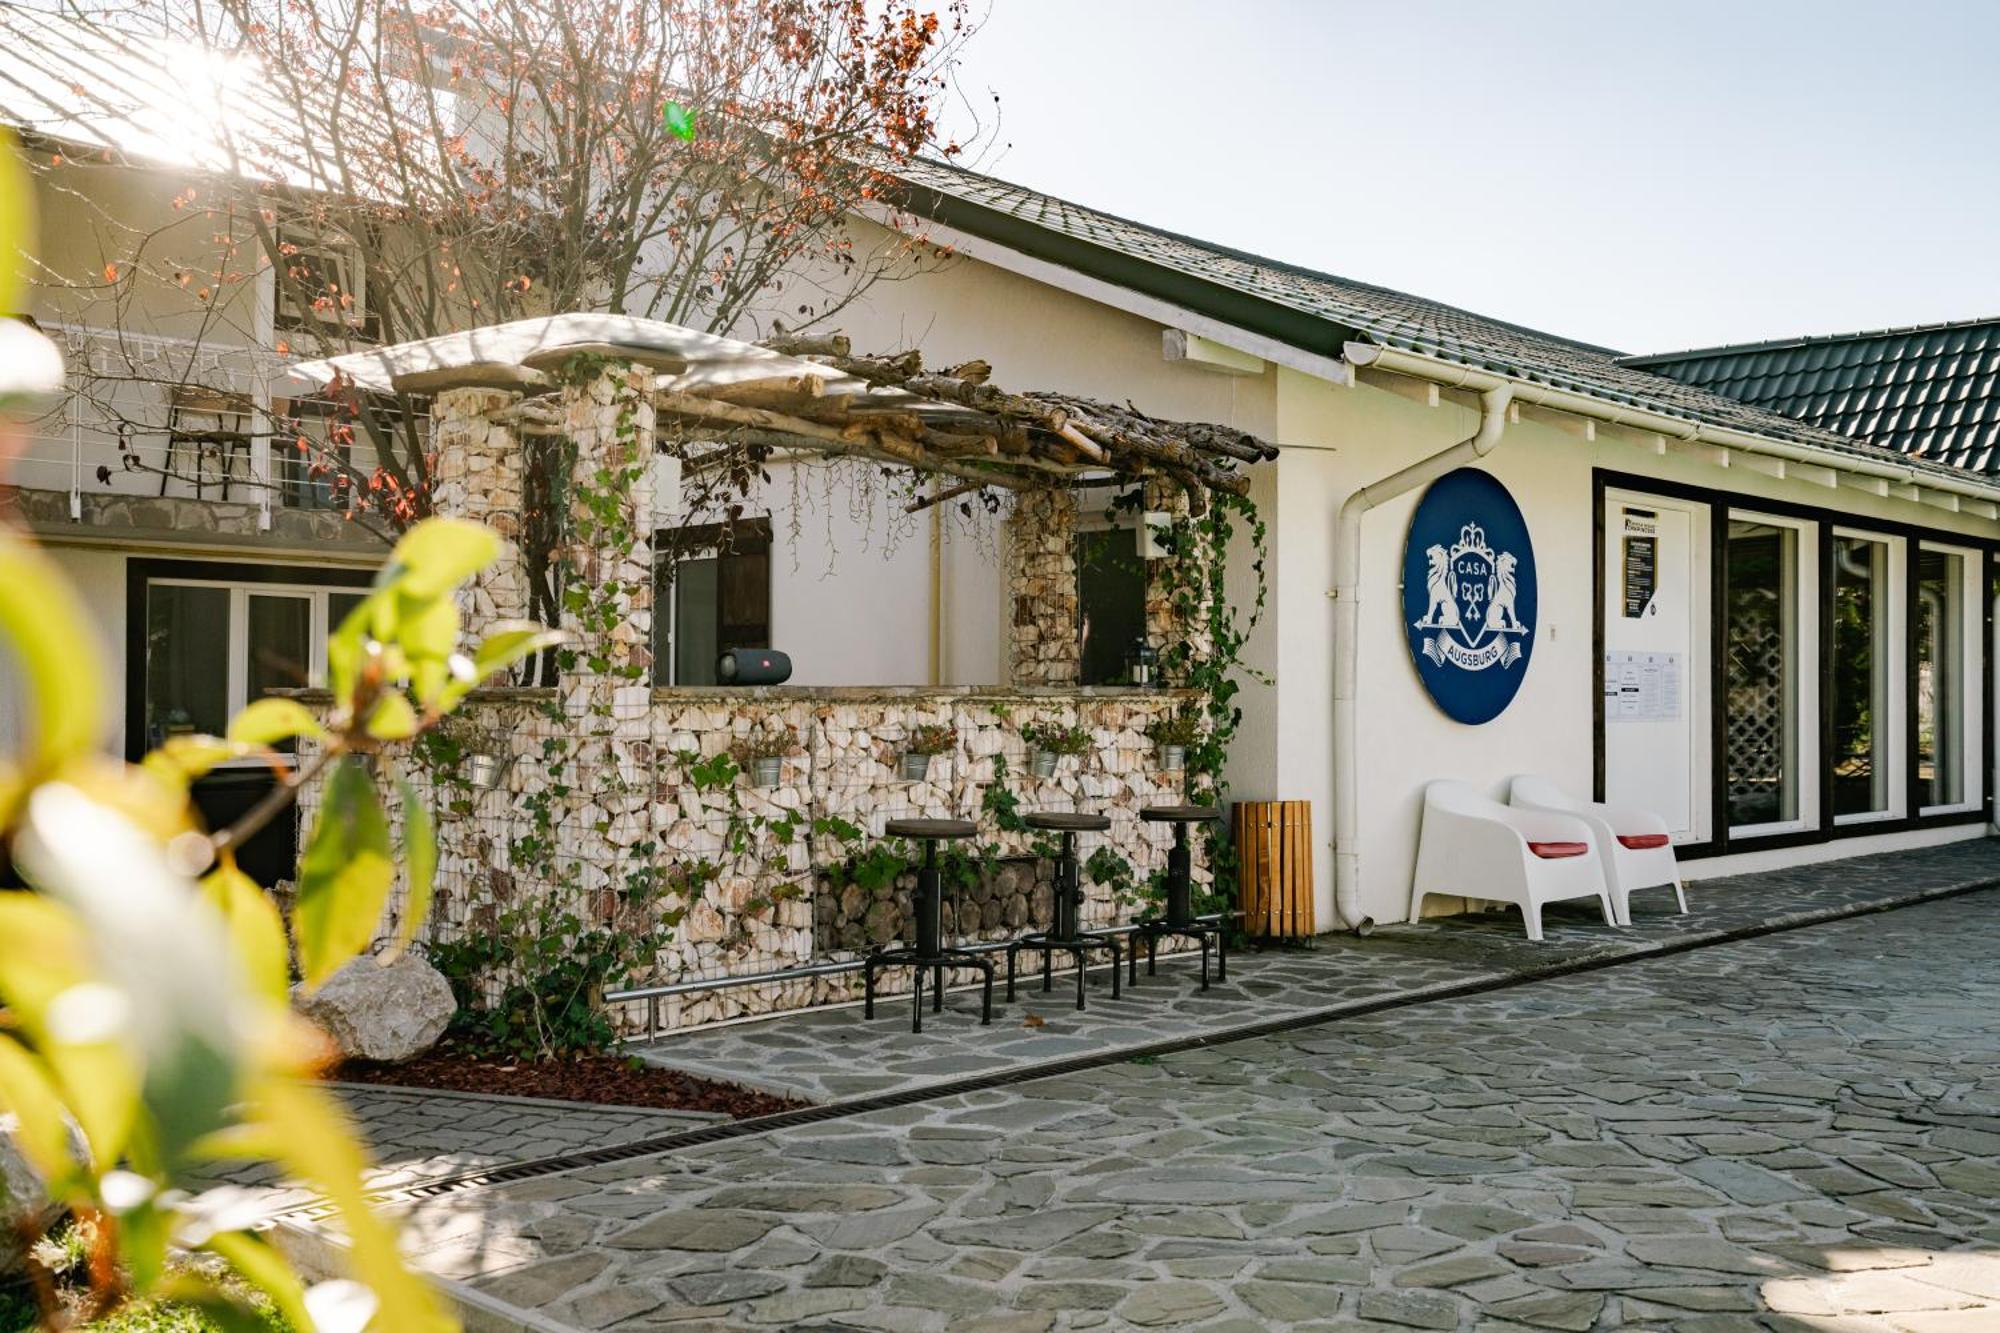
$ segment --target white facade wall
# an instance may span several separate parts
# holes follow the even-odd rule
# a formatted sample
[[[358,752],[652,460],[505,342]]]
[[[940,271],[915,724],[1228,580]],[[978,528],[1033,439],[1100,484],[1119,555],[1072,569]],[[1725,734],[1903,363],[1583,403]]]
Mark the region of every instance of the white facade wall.
[[[1313,803],[1318,921],[1334,927],[1332,833],[1332,553],[1336,515],[1350,492],[1470,435],[1479,423],[1476,397],[1444,391],[1435,405],[1415,381],[1367,372],[1352,386],[1268,363],[1260,375],[1237,376],[1163,359],[1160,323],[1009,271],[1035,265],[989,250],[998,264],[963,257],[936,273],[875,287],[836,321],[862,351],[921,345],[928,366],[984,357],[1004,387],[1061,389],[1136,404],[1160,416],[1226,422],[1279,443],[1283,457],[1254,470],[1252,494],[1270,527],[1270,606],[1244,657],[1269,682],[1245,681],[1244,722],[1230,757],[1235,799],[1306,799]],[[1407,908],[1425,782],[1442,777],[1463,779],[1503,797],[1507,777],[1532,770],[1588,795],[1594,770],[1593,468],[1798,504],[1991,539],[2000,524],[1911,502],[1723,467],[1677,453],[1657,454],[1652,437],[1603,426],[1589,442],[1577,419],[1526,407],[1484,465],[1513,492],[1533,535],[1540,589],[1540,631],[1528,676],[1508,711],[1482,727],[1454,723],[1432,704],[1411,664],[1401,619],[1400,572],[1406,530],[1420,491],[1384,504],[1364,519],[1359,695],[1360,911],[1378,921],[1401,919]],[[1690,879],[1981,836],[1985,824],[1960,824],[1687,862]],[[1231,586],[1249,598],[1247,560],[1237,552]]]

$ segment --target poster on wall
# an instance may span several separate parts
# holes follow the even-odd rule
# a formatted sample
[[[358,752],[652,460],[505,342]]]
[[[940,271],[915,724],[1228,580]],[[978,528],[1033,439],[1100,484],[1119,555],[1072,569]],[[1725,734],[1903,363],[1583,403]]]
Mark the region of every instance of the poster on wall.
[[[1681,654],[1669,652],[1606,651],[1604,666],[1605,721],[1610,722],[1678,721],[1680,715],[1680,688]]]
[[[1508,708],[1525,677],[1536,636],[1538,593],[1533,547],[1524,518],[1509,492],[1494,476],[1477,468],[1463,468],[1441,477],[1425,492],[1412,517],[1404,554],[1403,612],[1411,660],[1428,693],[1447,716],[1473,726],[1493,720]]]

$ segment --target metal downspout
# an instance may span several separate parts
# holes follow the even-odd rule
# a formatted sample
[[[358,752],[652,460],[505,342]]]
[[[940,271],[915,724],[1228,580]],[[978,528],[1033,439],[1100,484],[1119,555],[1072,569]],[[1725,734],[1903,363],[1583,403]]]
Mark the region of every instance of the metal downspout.
[[[1481,392],[1481,421],[1474,435],[1352,492],[1339,511],[1334,554],[1334,701],[1333,734],[1335,799],[1335,908],[1343,926],[1364,934],[1375,924],[1359,910],[1358,793],[1358,752],[1355,724],[1358,665],[1362,520],[1369,509],[1491,452],[1499,444],[1513,397],[1512,386],[1500,385]]]

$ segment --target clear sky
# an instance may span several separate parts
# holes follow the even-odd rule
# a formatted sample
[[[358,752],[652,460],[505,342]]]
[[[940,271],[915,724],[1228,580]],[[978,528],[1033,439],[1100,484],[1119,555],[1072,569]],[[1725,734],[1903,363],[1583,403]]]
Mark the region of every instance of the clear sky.
[[[978,166],[1009,180],[1174,231],[1448,302],[1480,313],[1633,352],[2000,314],[2000,0],[1675,0],[1370,1],[1334,0],[993,0],[960,76],[970,98],[1002,97],[999,139]]]

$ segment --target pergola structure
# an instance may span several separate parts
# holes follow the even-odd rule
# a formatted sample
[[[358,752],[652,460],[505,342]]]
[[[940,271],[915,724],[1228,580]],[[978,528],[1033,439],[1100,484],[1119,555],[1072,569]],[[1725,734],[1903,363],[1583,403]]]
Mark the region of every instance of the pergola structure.
[[[1200,516],[1214,492],[1245,493],[1245,465],[1276,458],[1276,447],[1228,426],[1162,420],[1135,408],[1052,391],[1009,392],[992,383],[985,361],[926,371],[919,352],[857,356],[842,335],[777,337],[755,344],[631,316],[576,313],[529,319],[302,364],[291,371],[313,391],[434,394],[434,510],[485,520],[514,540],[523,537],[524,437],[558,435],[577,441],[578,485],[620,447],[675,458],[692,491],[709,479],[747,476],[771,457],[788,454],[858,459],[947,480],[906,502],[911,512],[987,490],[1016,493],[1008,576],[1015,634],[1010,650],[1009,684],[1073,685],[1078,667],[1074,549],[1077,489],[1109,485],[1141,485],[1147,512]],[[572,562],[633,587],[650,584],[652,524],[636,520],[634,549],[595,552]],[[500,618],[528,618],[526,587],[518,568],[486,574],[473,610]],[[620,501],[635,515],[651,512],[654,476],[635,477]],[[1198,627],[1148,624],[1158,642],[1183,638]],[[623,657],[647,652],[642,641],[620,645]],[[594,387],[577,381],[577,367],[598,378]]]
[[[954,476],[960,484],[923,500],[924,506],[990,486],[1018,490],[1094,481],[1168,479],[1181,488],[1198,514],[1210,489],[1243,494],[1249,483],[1238,466],[1276,458],[1276,448],[1244,432],[1217,425],[1165,421],[1136,409],[1057,392],[1010,392],[991,383],[991,367],[983,360],[927,371],[918,352],[856,356],[845,336],[775,336],[755,345],[655,321],[615,315],[573,314],[526,320],[308,363],[294,372],[321,387],[333,381],[364,390],[422,392],[473,386],[522,391],[530,396],[505,418],[525,433],[558,433],[569,425],[558,401],[546,395],[563,363],[581,352],[655,371],[650,395],[658,423],[678,423],[707,445],[687,461],[698,467],[719,451],[747,448],[801,450]]]

